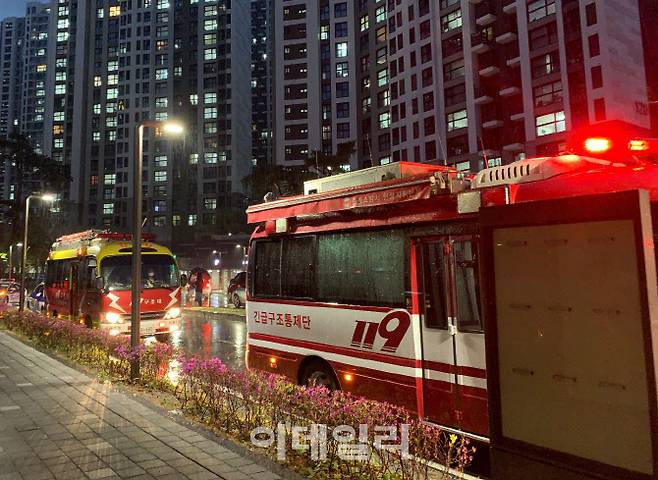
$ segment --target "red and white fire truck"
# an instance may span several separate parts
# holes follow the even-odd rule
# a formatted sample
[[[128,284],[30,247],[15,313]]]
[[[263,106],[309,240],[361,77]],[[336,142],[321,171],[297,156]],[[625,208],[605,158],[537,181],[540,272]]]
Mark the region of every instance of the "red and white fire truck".
[[[113,335],[130,333],[132,240],[130,235],[94,230],[89,230],[57,238],[48,256],[45,289],[48,314],[59,317],[66,317],[92,327],[106,329]],[[152,242],[146,235],[142,247],[142,280],[140,332],[142,336],[165,336],[179,329],[181,310],[180,278],[175,258],[170,249]]]
[[[521,160],[511,164],[484,169],[474,176],[463,176],[451,168],[402,162],[306,182],[304,195],[274,200],[248,208],[248,222],[256,226],[250,242],[247,298],[248,344],[248,367],[281,374],[301,384],[314,382],[407,407],[429,421],[485,438],[488,433],[487,383],[483,313],[480,298],[479,212],[482,208],[630,190],[649,190],[655,230],[658,200],[658,165],[641,155],[655,150],[652,140],[626,139],[621,147],[611,138],[584,138],[579,153]]]

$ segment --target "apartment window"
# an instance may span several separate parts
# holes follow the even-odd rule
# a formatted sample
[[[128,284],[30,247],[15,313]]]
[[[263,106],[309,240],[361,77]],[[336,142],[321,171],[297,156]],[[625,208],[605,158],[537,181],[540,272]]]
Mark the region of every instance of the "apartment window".
[[[347,102],[336,103],[336,114],[337,118],[349,118],[350,113],[349,108],[349,103]]]
[[[191,106],[192,105],[198,105],[198,94],[191,94],[189,97]]]
[[[443,9],[447,8],[449,7],[460,3],[460,0],[441,0],[440,4],[440,8]]]
[[[380,114],[379,114],[378,118],[379,126],[380,129],[385,129],[390,127],[390,113],[388,112],[384,112]]]
[[[421,63],[425,63],[431,61],[432,59],[432,47],[431,43],[429,43],[421,47]]]
[[[425,87],[432,85],[433,81],[433,71],[432,67],[428,67],[422,71],[422,86]]]
[[[347,4],[346,2],[342,2],[340,3],[336,3],[334,6],[334,17],[339,18],[346,17],[347,15]]]
[[[376,62],[379,66],[380,65],[386,64],[387,60],[387,49],[388,48],[384,47],[379,49],[376,52]]]
[[[112,203],[104,203],[103,206],[103,215],[113,215],[114,211],[114,204]]]
[[[217,199],[215,198],[205,198],[204,201],[204,209],[207,210],[215,210],[217,207]]]
[[[347,37],[348,33],[348,29],[347,22],[336,22],[334,26],[335,37],[338,38]]]
[[[204,50],[204,60],[215,60],[217,57],[217,49],[215,48],[208,48]]]
[[[423,103],[423,111],[426,112],[434,109],[434,97],[433,92],[429,92],[424,94],[422,99]]]
[[[447,114],[446,118],[447,128],[448,132],[468,127],[468,121],[466,108],[452,113]]]
[[[428,117],[424,118],[423,122],[424,126],[424,135],[426,136],[431,135],[435,133],[435,120],[433,116]]]
[[[555,0],[536,0],[528,4],[527,8],[528,12],[528,22],[532,22],[556,13],[556,7]]]
[[[158,80],[164,80],[168,79],[168,69],[166,68],[162,68],[160,69],[156,69],[155,72],[155,79]]]
[[[605,100],[602,98],[597,98],[599,99],[594,99],[594,108],[595,120],[598,121],[602,121],[606,119]]]
[[[597,18],[596,5],[595,3],[591,3],[586,6],[585,11],[586,9],[586,23],[588,27],[597,23]]]
[[[217,107],[205,107],[204,110],[204,118],[207,119],[216,119],[218,115],[218,111]]]
[[[389,90],[385,90],[383,91],[378,93],[377,96],[377,100],[378,108],[384,108],[390,106],[390,92]]]
[[[565,121],[565,115],[563,110],[558,112],[552,113],[536,117],[536,134],[538,137],[566,131],[565,130],[566,126]]]
[[[348,51],[347,42],[337,42],[335,45],[335,57],[338,58],[342,58],[347,57],[348,53]]]
[[[555,21],[530,31],[529,36],[531,50],[535,50],[552,44],[557,43],[557,25]]]
[[[189,158],[189,164],[198,164],[199,154],[197,153],[191,153],[188,158]]]
[[[382,26],[376,30],[376,41],[379,43],[385,43],[387,39],[386,28],[386,26]]]
[[[377,82],[379,87],[381,87],[387,85],[388,81],[388,69],[386,68],[377,72]]]
[[[444,80],[448,81],[463,77],[464,75],[464,59],[459,59],[449,63],[444,64]]]
[[[336,78],[345,78],[349,76],[348,62],[339,62],[335,64]]]
[[[369,29],[369,18],[368,14],[364,14],[366,15],[361,16],[359,21],[360,25],[360,31],[363,32]]]
[[[159,109],[167,108],[168,106],[168,98],[166,97],[157,97],[155,100],[155,107]]]
[[[441,26],[444,33],[460,27],[462,26],[462,13],[461,9],[458,9],[445,15],[441,17]]]
[[[329,38],[329,25],[321,25],[320,30],[320,40],[328,40]]]
[[[466,84],[463,83],[444,89],[445,95],[445,103],[446,107],[458,104],[466,101],[465,89],[465,85]]]
[[[601,66],[595,66],[591,68],[592,88],[601,88],[603,85],[602,69]]]
[[[217,30],[218,24],[217,20],[216,19],[213,19],[209,20],[205,20],[204,23],[204,30],[207,31],[212,31]]]
[[[207,104],[213,104],[217,103],[217,92],[205,92],[204,95],[204,103]]]
[[[187,222],[188,226],[193,226],[197,224],[197,214],[192,214],[188,215],[188,220]]]
[[[216,152],[206,152],[204,155],[204,163],[207,164],[217,164],[218,158],[218,153]]]
[[[562,85],[561,81],[556,81],[541,86],[535,87],[533,92],[534,96],[534,103],[535,107],[539,107],[553,104],[562,100]]]
[[[593,34],[588,37],[589,53],[590,57],[595,57],[599,55],[600,55],[600,49],[599,38],[598,34]]]
[[[386,6],[382,5],[375,10],[375,19],[377,23],[381,22],[386,21],[387,17],[386,10]]]
[[[372,100],[370,96],[368,96],[363,98],[362,99],[362,112],[366,113],[370,111]]]
[[[165,171],[156,171],[154,175],[154,178],[155,182],[163,182],[167,181],[167,172]]]
[[[350,137],[350,124],[346,122],[342,122],[344,123],[337,123],[337,137],[341,139],[345,139]]]
[[[531,59],[531,69],[533,78],[537,78],[554,73],[560,70],[558,51],[553,51],[535,58]]]
[[[342,98],[349,97],[349,83],[347,82],[337,82],[336,85],[336,97],[338,98]]]

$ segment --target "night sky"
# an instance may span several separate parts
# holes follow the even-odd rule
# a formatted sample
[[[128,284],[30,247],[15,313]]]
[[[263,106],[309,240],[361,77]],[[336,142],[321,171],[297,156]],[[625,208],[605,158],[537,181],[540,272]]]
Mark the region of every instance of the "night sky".
[[[20,16],[24,16],[26,7],[28,0],[0,0],[0,20],[7,17]],[[39,3],[48,3],[43,1],[42,1]]]

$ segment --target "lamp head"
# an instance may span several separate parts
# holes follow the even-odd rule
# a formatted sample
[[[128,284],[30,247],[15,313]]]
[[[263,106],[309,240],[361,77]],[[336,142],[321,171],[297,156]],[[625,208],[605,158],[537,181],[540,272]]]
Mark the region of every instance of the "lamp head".
[[[41,200],[48,202],[54,202],[55,200],[55,195],[51,194],[44,194],[40,196]]]
[[[175,122],[164,122],[161,127],[161,130],[165,133],[169,135],[180,135],[184,132],[184,128],[182,124]]]

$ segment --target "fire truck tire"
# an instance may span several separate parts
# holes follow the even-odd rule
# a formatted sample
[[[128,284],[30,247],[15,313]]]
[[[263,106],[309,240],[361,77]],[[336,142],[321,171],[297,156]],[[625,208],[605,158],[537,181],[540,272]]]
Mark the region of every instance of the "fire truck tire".
[[[312,360],[304,369],[301,377],[303,385],[310,386],[322,385],[332,391],[340,390],[340,386],[333,370],[329,364],[322,360]]]
[[[240,308],[241,306],[241,302],[238,294],[236,293],[234,293],[232,297],[232,302],[235,308]]]

